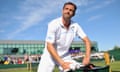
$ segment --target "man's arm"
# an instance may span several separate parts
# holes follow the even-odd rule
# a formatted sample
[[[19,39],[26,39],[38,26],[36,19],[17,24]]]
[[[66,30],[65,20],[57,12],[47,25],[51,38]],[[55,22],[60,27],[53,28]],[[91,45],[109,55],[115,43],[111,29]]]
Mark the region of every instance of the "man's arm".
[[[85,65],[89,64],[90,63],[90,59],[91,49],[91,43],[88,37],[84,37],[82,40],[84,41],[86,49],[85,56],[82,63]]]
[[[64,62],[58,54],[54,47],[52,43],[47,42],[47,49],[50,54],[54,59],[55,60],[61,65],[64,70],[67,69],[69,69],[69,66],[70,62]]]
[[[52,43],[47,42],[47,47],[48,51],[53,58],[60,64],[63,64],[64,61],[62,60],[56,51]]]

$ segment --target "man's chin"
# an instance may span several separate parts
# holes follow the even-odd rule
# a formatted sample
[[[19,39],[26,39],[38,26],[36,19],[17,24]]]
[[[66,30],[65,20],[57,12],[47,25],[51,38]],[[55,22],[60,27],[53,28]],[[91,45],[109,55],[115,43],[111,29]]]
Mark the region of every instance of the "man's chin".
[[[64,19],[71,19],[71,17],[69,16],[64,16]]]

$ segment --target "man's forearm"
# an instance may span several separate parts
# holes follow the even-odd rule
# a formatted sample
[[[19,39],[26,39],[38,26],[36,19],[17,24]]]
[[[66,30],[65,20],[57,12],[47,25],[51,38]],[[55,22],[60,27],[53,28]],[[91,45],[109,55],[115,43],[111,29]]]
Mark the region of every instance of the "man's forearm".
[[[47,47],[48,51],[50,54],[54,59],[55,60],[61,65],[65,62],[60,58],[60,57],[56,51],[54,47],[51,43],[47,42]]]
[[[86,51],[85,56],[90,58],[91,48],[91,43],[89,39],[87,38],[89,37],[85,37],[83,41],[84,41],[86,49]]]
[[[91,45],[90,41],[86,36],[84,39],[83,37],[84,44],[85,42],[86,51],[85,56],[82,63],[85,65],[89,64],[90,62],[90,57],[91,49]]]

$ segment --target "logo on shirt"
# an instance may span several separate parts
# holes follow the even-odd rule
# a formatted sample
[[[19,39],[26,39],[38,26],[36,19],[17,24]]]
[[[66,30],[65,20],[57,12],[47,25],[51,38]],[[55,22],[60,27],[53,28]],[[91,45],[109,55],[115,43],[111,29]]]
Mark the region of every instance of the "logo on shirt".
[[[54,39],[50,36],[48,36],[47,39],[51,40]]]
[[[74,28],[76,27],[72,26],[71,29],[72,32],[74,32]]]

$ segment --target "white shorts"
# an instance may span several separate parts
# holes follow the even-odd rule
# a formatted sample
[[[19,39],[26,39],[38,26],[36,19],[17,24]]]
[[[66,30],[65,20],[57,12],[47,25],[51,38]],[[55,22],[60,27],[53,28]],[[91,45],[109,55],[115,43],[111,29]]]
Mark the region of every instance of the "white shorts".
[[[56,63],[59,68],[59,65],[49,56],[46,57],[46,55],[42,55],[38,68],[37,72],[54,72],[52,71],[54,70]],[[69,62],[76,62],[69,56],[67,56],[63,58],[64,61]],[[63,70],[58,71],[61,72],[63,72]]]
[[[38,68],[37,72],[53,72],[55,65],[55,64],[51,58],[49,57],[45,57],[44,54],[41,58]]]

